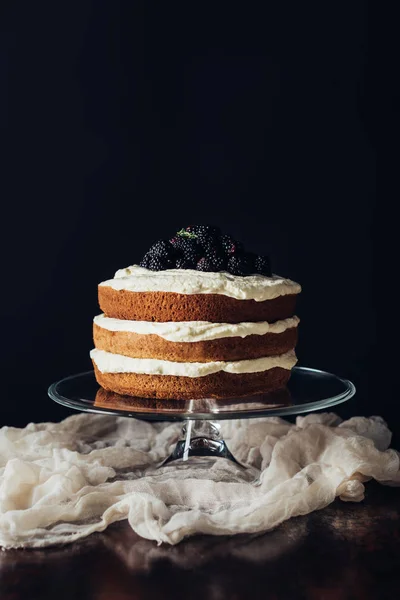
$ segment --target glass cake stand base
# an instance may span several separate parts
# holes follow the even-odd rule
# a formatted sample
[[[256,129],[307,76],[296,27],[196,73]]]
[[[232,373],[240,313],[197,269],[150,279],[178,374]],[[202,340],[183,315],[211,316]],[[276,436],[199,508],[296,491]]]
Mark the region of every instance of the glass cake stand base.
[[[188,420],[184,425],[182,429],[182,438],[177,443],[172,453],[163,463],[163,465],[175,460],[180,459],[187,461],[190,456],[208,456],[224,458],[231,460],[240,465],[229,450],[224,440],[221,438],[220,425],[217,421],[195,420]]]
[[[186,461],[191,457],[222,457],[240,465],[231,453],[221,435],[219,420],[226,420],[295,415],[328,408],[347,401],[355,395],[355,385],[350,381],[324,371],[303,367],[294,367],[287,388],[268,394],[243,398],[216,399],[210,398],[190,400],[161,400],[153,398],[139,398],[121,395],[106,391],[97,384],[93,371],[72,375],[52,384],[48,391],[49,397],[61,405],[80,411],[128,417],[149,421],[184,421],[182,433],[172,454],[161,464],[165,465],[178,459]]]

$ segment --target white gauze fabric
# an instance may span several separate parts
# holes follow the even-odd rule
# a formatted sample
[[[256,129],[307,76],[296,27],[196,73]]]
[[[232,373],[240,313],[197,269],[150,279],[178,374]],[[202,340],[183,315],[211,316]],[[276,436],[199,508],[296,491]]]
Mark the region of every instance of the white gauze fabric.
[[[138,535],[161,543],[176,544],[185,537],[198,533],[219,535],[268,531],[293,516],[305,514],[328,505],[338,496],[344,501],[361,501],[364,496],[364,482],[371,478],[383,483],[395,485],[400,484],[399,453],[388,449],[392,435],[381,417],[356,417],[343,422],[333,413],[298,416],[295,426],[280,418],[240,420],[222,422],[222,433],[235,457],[252,468],[244,470],[227,459],[196,459],[192,462],[177,461],[156,468],[170,453],[180,435],[181,424],[152,424],[127,418],[82,414],[70,417],[59,423],[30,424],[24,429],[4,427],[0,430],[0,545],[5,548],[24,547],[40,547],[70,542],[106,528],[110,523],[126,519]]]

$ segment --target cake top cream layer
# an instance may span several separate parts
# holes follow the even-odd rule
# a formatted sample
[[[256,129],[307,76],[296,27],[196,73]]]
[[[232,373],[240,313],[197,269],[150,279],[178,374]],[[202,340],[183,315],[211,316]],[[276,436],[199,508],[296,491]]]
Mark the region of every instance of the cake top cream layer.
[[[143,335],[156,335],[168,341],[175,342],[193,342],[206,341],[223,338],[239,337],[244,338],[250,335],[264,335],[268,333],[280,334],[290,328],[298,326],[299,320],[296,316],[275,322],[271,324],[265,321],[261,322],[246,322],[234,324],[220,323],[213,323],[205,321],[161,322],[122,320],[108,317],[103,314],[94,317],[94,323],[104,329],[116,332],[128,332]]]
[[[234,374],[262,372],[277,367],[289,370],[297,363],[295,352],[292,350],[284,354],[256,359],[227,362],[219,361],[203,363],[195,362],[177,362],[155,359],[139,359],[111,353],[102,350],[94,349],[89,354],[99,370],[103,373],[128,373],[191,377],[201,377],[222,371]]]
[[[173,269],[161,271],[153,271],[134,265],[117,271],[113,279],[102,282],[98,285],[110,287],[116,290],[124,290],[134,292],[170,292],[189,295],[198,294],[218,294],[241,300],[254,300],[258,302],[269,300],[282,296],[292,294],[297,294],[301,292],[301,285],[291,280],[275,275],[268,277],[262,275],[238,276],[225,272],[205,272],[187,269]]]

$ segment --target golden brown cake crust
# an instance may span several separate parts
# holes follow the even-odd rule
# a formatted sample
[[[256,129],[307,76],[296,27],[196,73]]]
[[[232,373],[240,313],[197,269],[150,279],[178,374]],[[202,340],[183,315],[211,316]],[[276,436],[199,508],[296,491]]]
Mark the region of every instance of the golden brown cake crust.
[[[96,380],[104,389],[125,395],[151,398],[185,400],[185,399],[212,398],[217,399],[249,396],[257,394],[264,394],[269,391],[285,387],[290,377],[290,371],[277,367],[263,372],[234,374],[223,371],[196,378],[177,376],[138,374],[132,373],[101,373],[94,363]]]
[[[190,295],[167,292],[133,292],[125,290],[115,290],[108,286],[98,286],[98,293],[99,304],[102,311],[109,317],[120,319],[166,322],[171,321],[204,321],[222,323],[232,323],[266,321],[270,323],[293,316],[295,312],[297,294],[284,295],[274,299],[260,302],[253,300],[239,300],[227,296],[215,294],[194,294]]]
[[[150,358],[180,362],[197,362],[230,361],[252,359],[283,354],[294,348],[297,341],[297,327],[290,328],[280,334],[268,333],[264,335],[250,335],[244,338],[236,337],[194,342],[172,342],[154,334],[144,335],[131,332],[111,331],[93,324],[93,334],[95,347],[102,350],[135,358]]]

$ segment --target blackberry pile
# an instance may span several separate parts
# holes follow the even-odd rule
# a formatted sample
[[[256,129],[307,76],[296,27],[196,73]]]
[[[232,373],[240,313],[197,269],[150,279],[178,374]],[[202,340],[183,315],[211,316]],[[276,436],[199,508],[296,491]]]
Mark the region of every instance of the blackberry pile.
[[[180,269],[191,269],[209,272],[215,272],[226,271],[234,275],[245,276],[253,274],[260,274],[266,276],[272,276],[269,258],[245,251],[244,245],[229,235],[222,234],[219,228],[208,225],[200,225],[196,226],[189,226],[177,232],[175,236],[169,240],[160,240],[151,247],[140,262],[140,266],[152,270],[157,271],[175,268]]]

